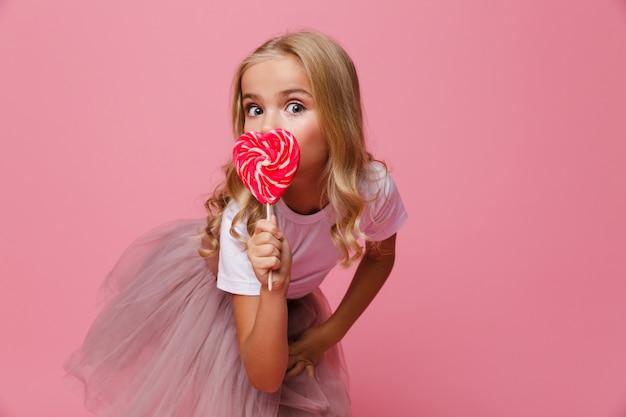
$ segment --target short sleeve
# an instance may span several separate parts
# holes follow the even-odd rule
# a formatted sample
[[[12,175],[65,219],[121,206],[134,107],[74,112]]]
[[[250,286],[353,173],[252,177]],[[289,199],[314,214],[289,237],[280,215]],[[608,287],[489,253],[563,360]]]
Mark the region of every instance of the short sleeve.
[[[378,242],[386,239],[397,233],[406,221],[408,216],[399,192],[393,180],[384,167],[376,165],[373,179],[364,184],[363,189],[364,194],[369,201],[363,215],[361,230],[368,238]]]
[[[248,258],[244,244],[230,234],[230,228],[234,217],[238,210],[238,206],[232,201],[225,210],[223,214],[220,230],[220,239],[219,262],[217,280],[217,287],[222,290],[233,294],[254,296],[260,294],[261,285],[254,273],[250,262]],[[249,237],[245,221],[237,224],[236,229],[239,234],[245,238]]]

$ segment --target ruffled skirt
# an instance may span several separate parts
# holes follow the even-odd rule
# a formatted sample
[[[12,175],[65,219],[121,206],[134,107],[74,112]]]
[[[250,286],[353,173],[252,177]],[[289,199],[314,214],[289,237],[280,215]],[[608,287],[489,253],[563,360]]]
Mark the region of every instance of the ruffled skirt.
[[[198,252],[201,243],[200,232],[204,222],[197,220],[186,220],[166,225],[142,237],[127,249],[104,283],[108,295],[103,309],[91,327],[83,344],[64,364],[69,378],[80,383],[86,407],[99,416],[132,417],[192,417],[349,416],[348,378],[340,346],[330,349],[315,367],[315,376],[308,376],[306,372],[284,381],[282,388],[276,393],[266,393],[255,390],[250,384],[240,359],[230,295],[216,288],[216,278]],[[331,313],[322,291],[318,290],[300,299],[289,301],[289,337],[294,338],[309,327],[322,323]]]

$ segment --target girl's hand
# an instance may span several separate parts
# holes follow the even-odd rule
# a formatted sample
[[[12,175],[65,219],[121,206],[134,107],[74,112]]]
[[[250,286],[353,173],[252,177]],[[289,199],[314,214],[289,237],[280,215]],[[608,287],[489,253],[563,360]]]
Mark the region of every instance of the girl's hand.
[[[327,327],[322,325],[308,329],[289,345],[289,356],[286,377],[286,379],[297,375],[306,370],[307,374],[311,377],[314,373],[315,366],[325,352],[339,341],[333,335]]]
[[[256,223],[254,233],[247,242],[248,246],[247,254],[253,268],[255,275],[262,285],[267,286],[268,282],[269,272],[272,271],[272,280],[275,291],[286,292],[289,284],[291,267],[291,253],[288,241],[280,231],[276,223],[276,217],[272,215],[271,220],[261,219]]]

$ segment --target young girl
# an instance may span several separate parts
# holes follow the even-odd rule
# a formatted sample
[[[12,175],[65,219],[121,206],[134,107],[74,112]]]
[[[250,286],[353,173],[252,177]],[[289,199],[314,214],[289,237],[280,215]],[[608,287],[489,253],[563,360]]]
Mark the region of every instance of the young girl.
[[[391,271],[394,261],[396,233],[406,219],[405,208],[384,164],[374,160],[365,148],[359,87],[352,60],[336,42],[317,32],[301,31],[269,40],[242,62],[234,79],[233,124],[235,138],[247,131],[265,132],[278,127],[293,133],[301,149],[300,164],[294,181],[274,207],[275,217],[264,219],[263,208],[243,185],[231,162],[225,167],[225,180],[206,203],[208,222],[192,220],[169,224],[139,239],[124,254],[107,279],[112,296],[90,330],[82,347],[66,362],[66,370],[83,382],[86,406],[100,415],[132,417],[149,416],[203,417],[280,416],[350,416],[346,370],[339,343],[379,290]],[[332,313],[318,286],[335,264],[347,265],[359,261],[353,280],[338,308]],[[273,290],[268,289],[268,276],[272,276]]]

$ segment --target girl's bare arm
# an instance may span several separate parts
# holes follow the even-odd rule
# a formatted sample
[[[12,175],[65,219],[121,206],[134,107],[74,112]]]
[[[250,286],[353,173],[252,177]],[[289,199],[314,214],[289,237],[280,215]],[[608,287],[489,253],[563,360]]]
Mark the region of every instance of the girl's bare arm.
[[[232,300],[241,357],[251,384],[259,391],[274,392],[279,389],[283,381],[288,362],[287,323],[287,308],[286,295],[289,284],[291,265],[291,254],[288,242],[281,235],[274,223],[266,220],[260,220],[254,234],[248,242],[248,255],[257,276],[262,283],[260,296],[251,296],[233,295]],[[268,290],[267,281],[269,269],[273,269],[274,287],[272,291]]]
[[[315,364],[325,351],[341,340],[371,302],[382,287],[391,271],[395,260],[395,250],[396,234],[378,244],[370,243],[366,244],[366,252],[359,264],[349,287],[338,308],[326,322],[319,326],[305,331],[290,347],[290,355],[288,377],[302,372],[308,365]]]

